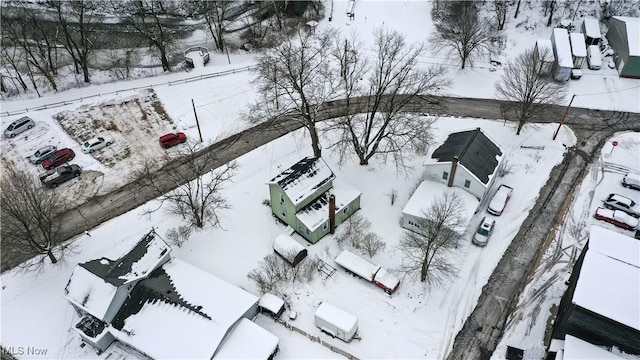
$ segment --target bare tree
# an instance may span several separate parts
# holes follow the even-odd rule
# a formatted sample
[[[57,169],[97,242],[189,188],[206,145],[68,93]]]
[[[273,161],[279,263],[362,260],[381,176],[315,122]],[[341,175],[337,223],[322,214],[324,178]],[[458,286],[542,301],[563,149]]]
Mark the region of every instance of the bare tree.
[[[257,122],[267,119],[281,118],[298,122],[308,131],[314,156],[321,156],[321,146],[316,125],[317,117],[323,103],[339,97],[339,73],[334,70],[330,61],[330,44],[336,32],[330,29],[317,34],[305,31],[300,28],[292,37],[285,38],[281,45],[260,55],[257,60],[257,85],[259,98],[251,107],[247,115],[250,121]]]
[[[181,225],[177,227],[169,229],[166,234],[167,242],[171,245],[175,246],[180,247],[188,240],[192,231],[192,227],[185,225]]]
[[[341,93],[347,102],[348,115],[330,122],[329,130],[338,130],[340,134],[330,146],[340,154],[340,162],[347,154],[355,153],[359,160],[360,165],[367,165],[374,156],[378,156],[384,161],[391,158],[399,169],[405,167],[405,159],[410,153],[423,152],[430,140],[431,121],[406,111],[406,105],[422,96],[436,93],[448,86],[449,82],[442,67],[434,66],[424,69],[418,67],[418,59],[424,51],[424,46],[420,44],[408,44],[402,34],[393,30],[377,29],[375,33],[374,50],[374,59],[370,67],[364,62],[365,56],[357,43],[351,48],[344,50],[344,56],[338,55],[343,52],[341,46],[334,47],[334,58],[338,58],[343,76]],[[353,97],[368,94],[366,108],[352,104]]]
[[[56,10],[58,23],[64,36],[62,43],[74,62],[76,73],[78,74],[82,71],[85,84],[90,82],[89,67],[89,57],[94,49],[94,44],[96,41],[96,28],[99,24],[104,16],[101,1],[87,0],[76,0],[68,2],[56,0],[49,0],[48,3]]]
[[[421,282],[425,282],[431,286],[440,286],[456,273],[457,269],[450,256],[460,237],[459,231],[464,227],[468,220],[464,216],[464,205],[462,199],[455,192],[446,192],[436,197],[433,201],[423,212],[422,218],[416,221],[419,227],[416,231],[405,230],[398,247],[404,256],[402,269],[409,274],[418,275]]]
[[[45,263],[45,259],[49,259],[51,263],[57,263],[59,259],[55,253],[65,254],[64,247],[58,246],[63,239],[61,235],[61,226],[64,222],[63,215],[66,204],[60,195],[52,190],[45,189],[36,178],[25,172],[16,170],[11,166],[3,166],[3,170],[0,184],[2,189],[1,206],[1,221],[2,253],[3,257],[26,258],[37,257],[36,261],[28,262],[27,269],[39,269]]]
[[[493,11],[496,17],[496,22],[497,30],[499,31],[503,30],[506,22],[506,16],[509,6],[509,0],[493,0],[491,4]]]
[[[20,88],[26,92],[28,87],[18,67],[21,61],[21,57],[15,45],[10,47],[2,47],[0,50],[0,61],[4,64],[9,65],[10,69],[5,66],[7,70],[6,74],[11,74],[10,78],[13,82],[17,81],[20,87],[16,86],[18,93]]]
[[[560,103],[564,100],[566,92],[565,86],[561,83],[554,81],[552,76],[547,76],[540,73],[540,63],[553,59],[552,55],[549,51],[545,50],[538,54],[536,54],[534,49],[529,49],[520,55],[504,69],[505,71],[500,81],[496,86],[498,97],[504,100],[515,102],[515,111],[518,122],[516,135],[519,135],[524,125],[530,120],[550,105]]]
[[[387,246],[379,235],[371,231],[371,225],[370,221],[363,217],[360,213],[356,213],[348,218],[345,222],[340,233],[336,237],[336,242],[341,245],[348,245],[355,249],[365,253],[370,257],[375,256],[380,251],[384,249]]]
[[[165,204],[167,205],[166,211],[183,219],[188,227],[201,229],[207,226],[220,227],[218,212],[230,208],[230,204],[222,193],[223,188],[234,176],[238,167],[237,162],[231,162],[217,169],[210,169],[209,164],[212,160],[213,155],[208,152],[199,152],[198,146],[190,143],[175,166],[167,162],[162,169],[163,177],[158,177],[156,173],[157,167],[155,161],[147,161],[141,170],[134,174],[143,184],[158,193],[160,204],[157,208],[148,210],[148,214],[157,210]],[[173,190],[166,192],[171,186],[176,186]]]
[[[546,26],[551,26],[552,21],[554,13],[555,12],[556,0],[547,0],[542,2],[544,7],[545,15],[549,14],[548,20]]]
[[[195,7],[195,14],[201,15],[203,17],[212,36],[216,47],[221,52],[225,50],[224,33],[230,23],[230,12],[229,11],[241,5],[233,1],[201,1],[197,0],[192,2]]]
[[[27,67],[28,74],[35,89],[37,89],[37,84],[35,79],[35,75],[40,75],[44,77],[54,91],[58,91],[57,78],[58,67],[57,38],[57,29],[49,23],[41,20],[36,12],[29,8],[29,4],[24,1],[14,1],[10,10],[2,10],[2,32],[10,46],[18,47],[23,54]]]
[[[122,2],[111,0],[114,10],[123,16],[127,24],[131,26],[134,30],[146,38],[150,43],[154,47],[158,50],[163,70],[171,72],[171,68],[169,60],[169,47],[173,43],[174,39],[164,20],[166,13],[174,9],[167,8],[175,3],[165,3],[159,0],[141,0]]]
[[[284,293],[284,286],[297,283],[307,283],[313,280],[318,268],[317,259],[308,257],[296,266],[292,266],[283,259],[274,253],[266,255],[259,263],[259,267],[251,271],[246,277],[254,281],[262,293],[270,292],[275,293]]]
[[[453,1],[444,3],[441,20],[433,18],[436,30],[430,38],[433,48],[436,53],[444,53],[451,56],[457,56],[461,63],[461,68],[464,69],[468,63],[472,65],[475,59],[489,51],[491,42],[493,35],[485,21],[480,19],[478,14],[479,12],[478,3],[474,1]]]

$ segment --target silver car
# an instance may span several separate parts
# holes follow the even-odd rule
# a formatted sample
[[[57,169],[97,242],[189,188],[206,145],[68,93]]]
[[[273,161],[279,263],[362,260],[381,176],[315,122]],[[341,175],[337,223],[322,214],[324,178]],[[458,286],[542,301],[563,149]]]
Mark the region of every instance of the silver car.
[[[490,218],[484,217],[481,222],[477,230],[472,239],[472,243],[479,246],[486,246],[491,235],[492,235],[495,225],[495,220]]]
[[[43,147],[42,147],[29,157],[29,161],[33,164],[39,164],[45,159],[52,154],[57,150],[57,147],[52,145],[48,145]]]
[[[12,138],[21,133],[25,131],[34,127],[36,123],[30,118],[25,116],[13,122],[5,129],[4,134],[5,138]]]

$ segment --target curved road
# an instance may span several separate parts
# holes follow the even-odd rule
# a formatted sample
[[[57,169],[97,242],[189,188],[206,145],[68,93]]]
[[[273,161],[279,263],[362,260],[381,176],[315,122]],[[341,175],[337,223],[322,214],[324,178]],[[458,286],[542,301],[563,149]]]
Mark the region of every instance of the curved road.
[[[617,131],[640,131],[640,114],[634,113],[572,108],[565,122],[577,135],[577,145],[569,150],[561,163],[554,168],[547,183],[542,189],[537,202],[486,284],[475,308],[456,337],[447,359],[488,359],[500,340],[507,318],[513,310],[531,272],[542,247],[554,224],[561,220],[565,201],[570,201],[570,195],[586,173],[586,169],[607,138]],[[69,218],[63,229],[64,238],[70,238],[133,209],[158,196],[155,192],[134,181],[108,194],[94,198],[68,212]],[[207,163],[207,169],[213,169],[301,127],[293,118],[282,118],[277,121],[269,121],[255,126],[212,145],[195,155]],[[433,115],[513,120],[512,103],[497,100],[428,96],[417,98],[406,106],[406,111]],[[347,114],[346,103],[341,100],[328,103],[321,109],[318,119],[323,120]],[[552,106],[532,120],[541,123],[558,122],[565,110],[564,106]],[[161,175],[166,171],[179,169],[182,163],[178,159],[157,172],[157,179],[168,192],[176,185]],[[366,97],[353,102],[349,113],[366,110]],[[27,259],[5,259],[3,251],[2,272]]]

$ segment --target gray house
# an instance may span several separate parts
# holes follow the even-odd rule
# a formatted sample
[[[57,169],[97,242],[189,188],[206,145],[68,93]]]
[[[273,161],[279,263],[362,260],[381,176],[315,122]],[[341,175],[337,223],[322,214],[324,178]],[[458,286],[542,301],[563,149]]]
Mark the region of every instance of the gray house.
[[[424,178],[430,180],[461,188],[473,195],[481,201],[492,185],[499,167],[503,152],[498,145],[485,134],[480,128],[450,134],[445,142],[435,150],[428,161],[424,165]]]
[[[334,232],[335,228],[360,208],[360,192],[346,184],[334,183],[335,175],[322,158],[316,157],[306,157],[298,162],[269,181],[270,203],[274,215],[292,228],[310,242],[315,243],[327,234]]]
[[[619,73],[619,77],[640,79],[640,18],[617,16],[613,16],[609,25],[609,29],[606,35],[610,46],[614,51],[614,61]]]
[[[101,258],[78,264],[69,279],[64,291],[64,296],[74,308],[80,319],[71,327],[84,341],[101,353],[117,340],[134,350],[150,358],[170,358],[215,359],[220,352],[224,358],[237,358],[239,354],[258,359],[267,359],[278,350],[278,338],[249,320],[257,314],[257,297],[206,272],[176,259],[170,259],[170,247],[152,231],[147,234],[127,253],[116,260]],[[248,348],[252,350],[251,354],[246,353]]]

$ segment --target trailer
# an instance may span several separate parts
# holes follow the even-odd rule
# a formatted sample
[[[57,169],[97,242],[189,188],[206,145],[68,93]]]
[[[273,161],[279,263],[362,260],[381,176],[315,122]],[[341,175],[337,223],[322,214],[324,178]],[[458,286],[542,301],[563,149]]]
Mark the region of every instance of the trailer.
[[[573,63],[569,35],[566,29],[558,28],[554,28],[552,35],[551,40],[556,61],[556,66],[554,78],[559,81],[565,81],[569,79],[571,75],[571,71],[573,68]]]
[[[322,302],[315,313],[315,325],[322,331],[333,337],[338,338],[346,342],[350,342],[356,335],[358,328],[358,319],[353,315],[326,302]]]
[[[392,294],[397,288],[400,280],[379,265],[373,264],[357,255],[354,254],[346,250],[345,250],[334,259],[336,263],[348,271],[374,284],[382,289],[389,294]]]

